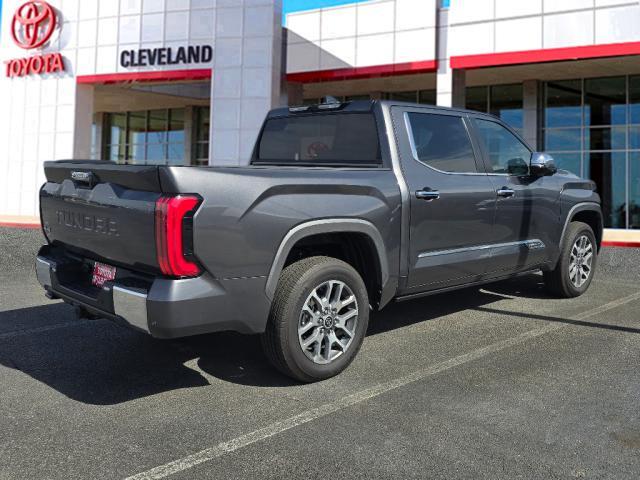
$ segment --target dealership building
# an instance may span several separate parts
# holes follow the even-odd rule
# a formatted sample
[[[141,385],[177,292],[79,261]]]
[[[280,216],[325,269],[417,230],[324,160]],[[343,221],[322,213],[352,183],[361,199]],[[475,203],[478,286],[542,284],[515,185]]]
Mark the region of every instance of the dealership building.
[[[2,7],[0,97],[3,112],[0,129],[0,216],[21,220],[38,216],[37,191],[44,181],[42,161],[71,158],[115,161],[120,163],[187,165],[242,165],[248,163],[264,114],[275,106],[314,103],[329,95],[341,100],[388,99],[473,109],[495,114],[511,125],[536,149],[551,152],[560,167],[595,180],[602,198],[607,229],[640,229],[640,2],[633,0],[308,0],[300,11],[283,11],[282,0],[55,0],[41,1],[5,0]]]

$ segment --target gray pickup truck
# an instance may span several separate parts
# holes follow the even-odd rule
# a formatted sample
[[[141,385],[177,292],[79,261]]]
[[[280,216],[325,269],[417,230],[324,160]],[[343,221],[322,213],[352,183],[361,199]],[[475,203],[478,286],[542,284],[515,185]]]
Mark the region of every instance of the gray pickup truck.
[[[225,168],[121,165],[105,162],[62,161],[45,163],[47,181],[40,191],[42,227],[47,240],[37,256],[36,273],[49,298],[59,298],[75,306],[81,316],[100,316],[122,321],[157,338],[173,338],[226,330],[261,335],[266,356],[282,373],[309,383],[341,373],[355,357],[366,333],[370,310],[381,310],[387,303],[490,282],[541,269],[548,289],[562,298],[584,294],[594,275],[603,226],[600,202],[594,183],[557,169],[550,156],[534,152],[516,133],[492,115],[395,102],[362,101],[276,109],[267,116],[248,167]]]

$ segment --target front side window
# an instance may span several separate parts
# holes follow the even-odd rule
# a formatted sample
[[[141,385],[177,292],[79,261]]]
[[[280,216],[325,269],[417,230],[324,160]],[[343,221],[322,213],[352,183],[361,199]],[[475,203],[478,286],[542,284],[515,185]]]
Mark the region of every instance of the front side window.
[[[512,133],[508,129],[501,125],[492,121],[478,119],[474,119],[475,123],[489,158],[491,171],[494,173],[499,173],[515,175],[527,175],[529,172],[529,165],[531,157],[531,151]]]
[[[340,113],[336,114],[318,114],[268,119],[265,124],[253,164],[264,164],[310,166],[351,166],[364,167],[381,165],[382,161],[377,128],[374,116],[369,113]]]
[[[477,169],[472,145],[466,128],[461,117],[446,115],[426,113],[407,113],[407,122],[409,126],[409,133],[412,144],[413,153],[416,159],[425,164],[438,170],[451,173],[476,173]]]

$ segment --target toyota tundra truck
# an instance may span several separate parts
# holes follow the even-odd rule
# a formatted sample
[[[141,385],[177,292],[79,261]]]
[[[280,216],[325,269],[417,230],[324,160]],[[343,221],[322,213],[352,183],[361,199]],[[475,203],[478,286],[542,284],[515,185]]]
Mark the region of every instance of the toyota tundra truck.
[[[312,382],[335,376],[351,363],[363,343],[371,310],[379,310],[390,303],[493,282],[529,272],[542,271],[549,291],[562,298],[583,295],[594,276],[603,227],[600,199],[593,182],[557,169],[551,156],[533,151],[519,135],[496,117],[476,112],[386,101],[357,101],[275,109],[267,115],[248,167],[224,167],[125,165],[106,162],[62,161],[45,163],[46,181],[40,192],[42,228],[47,241],[36,257],[36,274],[49,299],[62,299],[84,314],[117,320],[157,338],[167,339],[223,331],[260,334],[265,354],[277,369],[301,382]]]

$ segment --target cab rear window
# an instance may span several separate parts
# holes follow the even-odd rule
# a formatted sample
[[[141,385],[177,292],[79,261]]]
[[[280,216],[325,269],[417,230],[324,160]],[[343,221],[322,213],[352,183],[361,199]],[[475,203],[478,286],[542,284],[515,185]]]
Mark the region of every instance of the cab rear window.
[[[377,128],[374,116],[370,113],[335,113],[331,114],[318,114],[268,119],[265,125],[252,164],[308,166],[333,166],[376,167],[382,165],[381,154]]]

